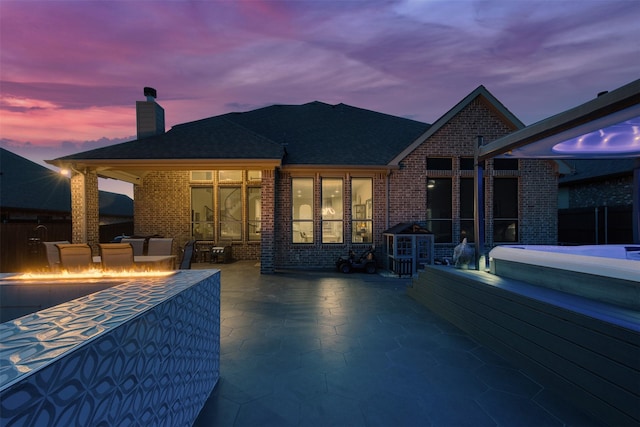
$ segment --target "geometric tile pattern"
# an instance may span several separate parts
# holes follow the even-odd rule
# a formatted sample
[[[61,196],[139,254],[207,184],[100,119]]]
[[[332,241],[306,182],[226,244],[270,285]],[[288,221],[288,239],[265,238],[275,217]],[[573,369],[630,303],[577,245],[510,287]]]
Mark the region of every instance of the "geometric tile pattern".
[[[216,270],[180,271],[170,277],[137,279],[0,325],[0,425],[32,426],[71,425],[93,426],[132,425],[191,425],[218,381],[219,375],[220,331],[220,273]]]

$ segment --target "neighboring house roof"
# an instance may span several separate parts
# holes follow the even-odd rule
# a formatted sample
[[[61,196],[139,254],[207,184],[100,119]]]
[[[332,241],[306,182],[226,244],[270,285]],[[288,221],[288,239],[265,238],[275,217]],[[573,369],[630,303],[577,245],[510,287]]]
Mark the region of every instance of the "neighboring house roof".
[[[69,179],[49,169],[30,161],[7,150],[0,148],[0,207],[5,208],[53,212],[70,212],[71,200]]]
[[[341,104],[331,105],[316,101],[301,105],[274,105],[247,112],[226,114],[175,126],[163,134],[59,158],[50,163],[59,164],[75,160],[104,160],[147,159],[181,160],[226,159],[272,159],[287,165],[358,165],[381,166],[385,165],[419,136],[429,128],[429,124]]]
[[[104,191],[99,191],[99,213],[104,216],[121,217],[133,217],[133,200],[128,196],[121,194]]]
[[[7,209],[48,212],[59,212],[64,213],[71,212],[71,195],[69,178],[0,147],[0,207]],[[100,215],[133,217],[133,200],[125,195],[101,191],[99,193]]]
[[[482,85],[480,85],[468,95],[441,117],[418,138],[414,142],[395,157],[390,163],[394,165],[397,164],[439,130],[455,116],[458,114],[472,102],[479,97],[497,114],[507,123],[511,124],[513,130],[523,129],[525,125]]]
[[[572,170],[571,174],[564,175],[559,178],[560,185],[585,181],[592,181],[602,179],[609,177],[622,176],[632,176],[636,159],[596,159],[592,160],[564,160]]]

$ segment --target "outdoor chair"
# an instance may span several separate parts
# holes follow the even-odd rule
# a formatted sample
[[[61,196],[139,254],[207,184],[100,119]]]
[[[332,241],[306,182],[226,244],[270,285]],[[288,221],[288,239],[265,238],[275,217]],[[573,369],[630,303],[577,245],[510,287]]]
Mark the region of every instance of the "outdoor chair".
[[[172,254],[172,248],[173,238],[150,238],[148,244],[147,255],[152,256],[167,256]]]
[[[133,255],[136,256],[140,256],[144,255],[144,249],[145,239],[143,238],[122,238],[120,242],[121,243],[128,243],[132,246],[133,250]]]
[[[180,269],[191,269],[191,265],[194,254],[194,248],[195,240],[191,240],[186,243],[184,248],[182,260],[180,264]]]
[[[103,270],[130,270],[134,269],[134,253],[132,245],[128,243],[104,243],[99,244],[101,260],[101,263]]]
[[[54,272],[60,270],[60,259],[59,250],[56,244],[69,244],[69,241],[52,241],[48,242],[42,242],[45,248],[45,252],[49,270]]]
[[[65,270],[72,271],[91,269],[93,266],[92,254],[91,247],[87,244],[57,243],[56,246],[58,250],[61,268]]]

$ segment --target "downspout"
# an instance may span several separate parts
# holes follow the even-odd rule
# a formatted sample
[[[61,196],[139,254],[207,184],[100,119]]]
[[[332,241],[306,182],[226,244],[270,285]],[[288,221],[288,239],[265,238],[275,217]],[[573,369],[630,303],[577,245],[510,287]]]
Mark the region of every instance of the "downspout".
[[[475,257],[475,266],[476,270],[485,270],[487,261],[485,254],[485,231],[484,190],[484,181],[483,179],[485,163],[479,161],[479,149],[483,144],[483,136],[477,136],[477,144],[474,151],[474,223]],[[484,258],[484,265],[480,265]]]
[[[388,230],[390,227],[389,223],[390,207],[390,177],[392,173],[393,172],[389,169],[387,170],[386,185],[386,189],[385,187],[386,195],[386,207],[385,230]]]

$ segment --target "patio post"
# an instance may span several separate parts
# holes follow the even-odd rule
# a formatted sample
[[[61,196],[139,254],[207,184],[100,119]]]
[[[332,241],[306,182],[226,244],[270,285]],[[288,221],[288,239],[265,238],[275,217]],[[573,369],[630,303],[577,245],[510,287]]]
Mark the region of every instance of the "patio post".
[[[74,169],[71,179],[71,202],[72,224],[72,239],[73,243],[88,243],[92,248],[96,248],[99,241],[99,198],[97,173],[94,171],[78,171]]]
[[[633,173],[633,183],[632,187],[633,195],[632,222],[633,242],[635,244],[640,244],[640,158],[637,158],[635,161]]]
[[[474,238],[476,251],[475,252],[475,268],[478,270],[483,269],[487,266],[480,266],[480,261],[484,256],[485,249],[484,245],[485,239],[485,222],[484,199],[484,181],[483,177],[485,164],[484,161],[479,161],[479,149],[483,144],[483,136],[477,136],[477,144],[474,153]]]

